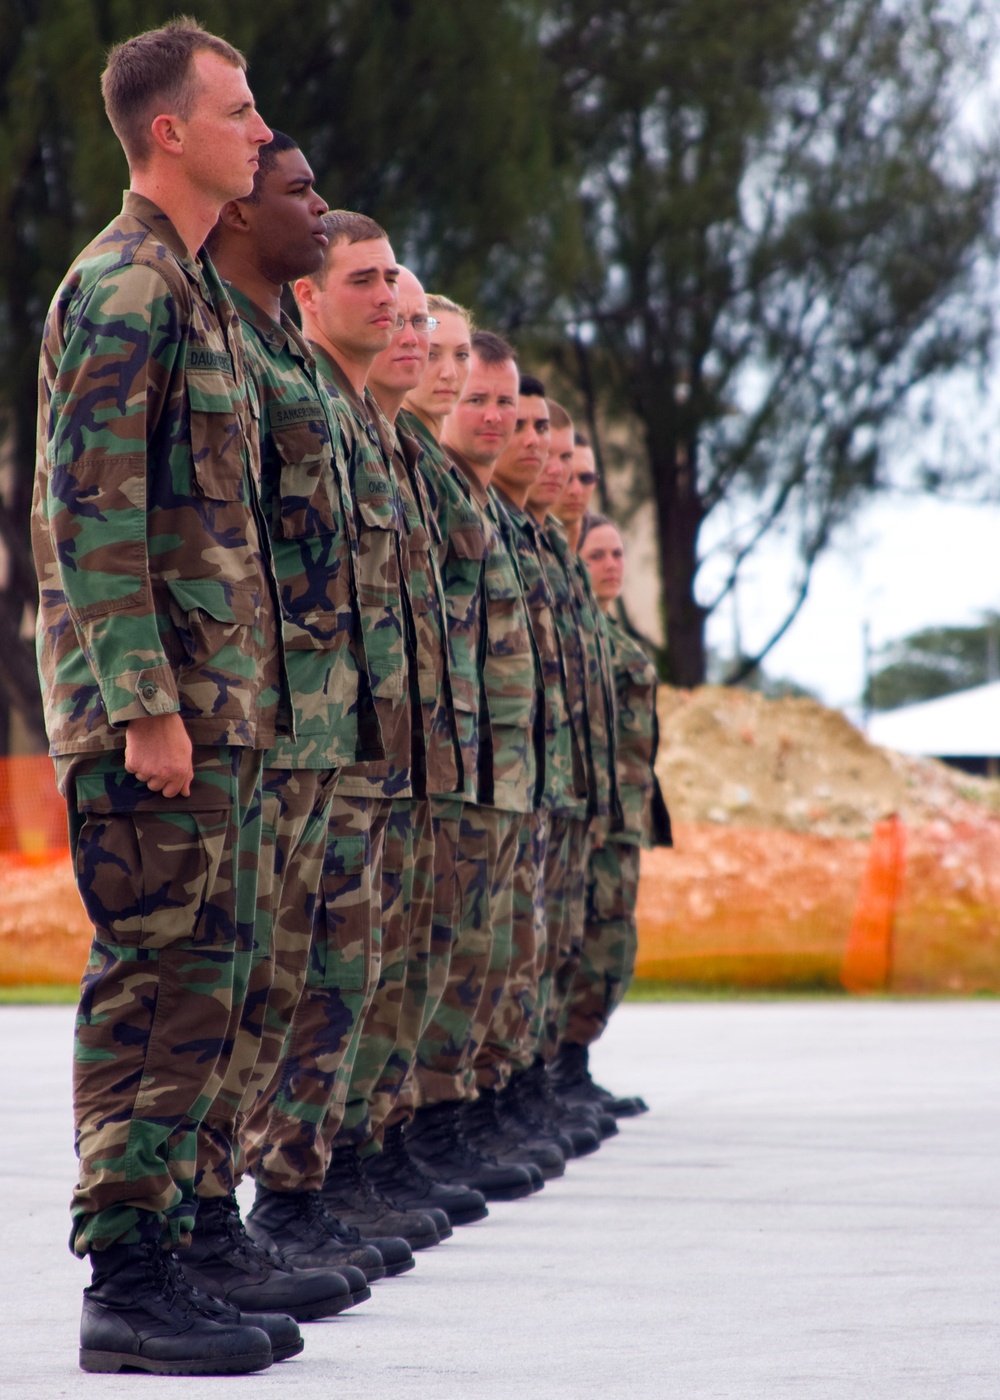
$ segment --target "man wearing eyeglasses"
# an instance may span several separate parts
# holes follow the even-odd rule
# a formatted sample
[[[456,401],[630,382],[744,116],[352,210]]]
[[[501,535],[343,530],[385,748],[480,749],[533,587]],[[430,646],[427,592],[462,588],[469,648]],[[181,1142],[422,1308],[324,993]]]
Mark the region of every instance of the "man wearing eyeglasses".
[[[383,853],[394,800],[423,796],[425,783],[414,630],[407,580],[408,559],[404,508],[391,466],[391,432],[365,384],[373,359],[390,344],[397,327],[399,269],[385,231],[367,216],[343,210],[328,212],[321,221],[327,242],[322,267],[294,283],[305,335],[330,397],[343,440],[356,521],[358,594],[368,675],[386,758],[343,767],[337,775],[321,886],[316,903],[314,936],[304,987],[289,1030],[281,1073],[255,1105],[246,1126],[257,1197],[246,1227],[262,1243],[276,1246],[298,1267],[358,1265],[370,1280],[412,1268],[412,1252],[403,1237],[362,1235],[327,1207],[322,1193],[329,1169],[331,1190],[345,1161],[332,1156],[367,1012],[379,980],[383,903],[400,872],[383,869]]]
[[[551,507],[553,513],[563,525],[570,548],[575,555],[578,546],[584,517],[588,513],[598,480],[595,455],[585,434],[577,431],[573,438],[574,445],[567,479],[561,494]]]

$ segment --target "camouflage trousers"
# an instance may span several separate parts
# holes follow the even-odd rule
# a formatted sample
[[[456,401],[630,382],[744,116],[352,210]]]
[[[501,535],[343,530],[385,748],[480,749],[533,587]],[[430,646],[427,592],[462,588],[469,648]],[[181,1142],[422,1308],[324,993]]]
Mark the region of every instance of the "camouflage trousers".
[[[550,818],[550,831],[556,848],[545,870],[546,936],[545,968],[551,967],[551,973],[542,972],[538,1011],[530,1033],[535,1053],[549,1062],[557,1052],[569,992],[580,965],[584,933],[587,867],[591,848],[591,823],[589,818],[564,817],[553,814]]]
[[[281,1062],[285,1037],[302,989],[316,915],[336,771],[266,767],[261,782],[261,830],[254,943],[248,985],[240,1025],[225,1066],[222,1088],[199,1130],[198,1196],[227,1196],[243,1174],[238,1129],[261,1093],[271,1084]]]
[[[512,904],[511,881],[516,852],[519,817],[514,813],[466,802],[462,807],[455,867],[457,911],[445,988],[433,1015],[426,1017],[413,1072],[415,1101],[420,1105],[459,1100],[467,1096],[466,1076],[506,978],[510,955]]]
[[[637,948],[636,906],[640,865],[640,845],[611,838],[591,852],[587,870],[586,911],[581,959],[564,1002],[558,1038],[586,1045],[598,1039],[632,982]]]
[[[463,892],[459,877],[459,846],[464,800],[431,796],[430,803],[434,855],[430,931],[424,995],[420,1025],[410,1053],[408,1070],[396,1093],[393,1105],[379,1127],[377,1136],[381,1138],[384,1129],[397,1122],[411,1119],[416,1106],[416,1087],[414,1071],[420,1039],[438,1010],[446,988],[453,946],[460,923],[463,904]],[[416,1010],[417,988],[414,988],[412,1009]],[[407,997],[411,988],[408,974]]]
[[[546,936],[546,911],[544,877],[547,839],[547,822],[545,813],[537,812],[521,816],[517,831],[517,845],[512,880],[511,948],[507,976],[473,1063],[476,1088],[503,1089],[514,1067],[530,1067],[535,1050],[528,1042],[538,994],[540,963]]]
[[[429,800],[393,799],[386,831],[382,867],[382,920],[381,959],[378,983],[364,1018],[359,1047],[353,1064],[342,1121],[334,1145],[363,1145],[388,1116],[410,1067],[420,1035],[427,995],[434,878],[434,838]]]
[[[71,849],[78,888],[94,931],[75,1028],[74,1105],[79,1181],[73,1197],[71,1246],[78,1255],[146,1237],[150,1215],[160,1220],[164,1241],[185,1242],[194,1224],[199,1125],[220,1093],[229,1048],[239,1027],[252,957],[260,812],[259,783],[262,754],[252,749],[194,747],[191,796],[164,798],[124,770],[122,752],[56,760],[58,783],[68,802]]]
[[[333,793],[321,881],[303,986],[286,1033],[280,1065],[267,1090],[260,1093],[243,1123],[242,1140],[248,1167],[256,1179],[272,1190],[318,1190],[323,1183],[332,1140],[340,1125],[354,1058],[357,1054],[364,1017],[380,972],[381,904],[374,892],[380,888],[384,839],[391,806],[389,799],[337,795]]]

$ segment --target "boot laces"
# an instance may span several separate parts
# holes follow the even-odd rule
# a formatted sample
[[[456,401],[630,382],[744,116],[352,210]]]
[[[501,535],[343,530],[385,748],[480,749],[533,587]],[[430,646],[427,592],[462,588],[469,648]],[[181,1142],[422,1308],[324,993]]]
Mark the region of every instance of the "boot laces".
[[[172,1311],[179,1311],[184,1319],[192,1313],[200,1311],[183,1278],[176,1256],[172,1251],[165,1251],[155,1243],[150,1243],[144,1262],[144,1276],[152,1291],[160,1297]]]
[[[336,1175],[331,1182],[331,1191],[335,1196],[340,1183],[336,1177],[342,1177],[346,1179],[343,1184],[360,1198],[360,1207],[363,1211],[367,1209],[378,1211],[385,1208],[387,1202],[380,1195],[366,1174],[362,1163],[356,1151],[349,1149],[335,1155],[332,1165],[336,1165]]]
[[[222,1231],[231,1244],[233,1252],[244,1259],[250,1266],[268,1271],[282,1266],[282,1262],[276,1251],[267,1250],[249,1235],[241,1218],[235,1196],[231,1195],[217,1201],[217,1205]]]
[[[396,1124],[387,1130],[383,1143],[383,1150],[380,1155],[384,1167],[379,1168],[380,1174],[384,1169],[391,1188],[391,1180],[401,1175],[405,1181],[429,1187],[435,1184],[434,1178],[427,1174],[417,1160],[410,1154],[406,1143],[402,1124]]]
[[[221,1317],[239,1323],[240,1313],[236,1305],[214,1295],[208,1294],[190,1282],[183,1270],[182,1264],[176,1253],[171,1251],[165,1255],[165,1263],[174,1296],[188,1301],[193,1310],[217,1322]]]
[[[341,1244],[357,1245],[361,1243],[360,1232],[354,1227],[348,1225],[337,1217],[322,1198],[321,1192],[311,1191],[304,1193],[303,1211],[306,1223],[320,1232],[324,1237],[335,1240]]]

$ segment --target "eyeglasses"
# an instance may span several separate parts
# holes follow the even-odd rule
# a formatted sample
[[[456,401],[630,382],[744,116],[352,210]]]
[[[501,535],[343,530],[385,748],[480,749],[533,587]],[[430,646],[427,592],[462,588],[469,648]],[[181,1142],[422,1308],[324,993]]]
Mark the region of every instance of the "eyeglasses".
[[[574,479],[580,484],[587,487],[595,485],[598,480],[598,474],[594,471],[582,471],[577,473]]]
[[[402,330],[408,324],[412,325],[413,330],[419,334],[424,334],[432,332],[436,329],[439,323],[436,317],[423,314],[417,314],[408,318],[398,314],[396,320],[396,331]]]

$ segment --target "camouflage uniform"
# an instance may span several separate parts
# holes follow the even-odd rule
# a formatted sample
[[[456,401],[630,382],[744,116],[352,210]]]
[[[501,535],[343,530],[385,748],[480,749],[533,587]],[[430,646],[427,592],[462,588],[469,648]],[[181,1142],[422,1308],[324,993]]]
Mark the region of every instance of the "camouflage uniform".
[[[143,1212],[156,1215],[173,1242],[189,1235],[194,1216],[195,1126],[220,1090],[219,1057],[239,1023],[252,946],[260,754],[291,720],[278,629],[278,600],[259,500],[255,395],[244,375],[244,349],[236,314],[208,259],[193,260],[169,220],[148,200],[129,192],[122,213],[79,257],[51,303],[42,347],[37,469],[31,531],[40,587],[38,650],[48,735],[68,806],[76,878],[95,931],[77,1018],[74,1090],[80,1177],[73,1204],[75,1252],[140,1241]],[[122,755],[129,720],[179,712],[192,739],[196,774],[190,797],[164,798],[125,772]]]
[[[393,798],[411,797],[412,694],[412,623],[405,584],[404,512],[379,434],[377,407],[369,395],[360,399],[336,363],[319,346],[312,347],[344,441],[354,505],[358,545],[357,572],[362,631],[375,709],[380,723],[385,758],[341,768],[334,787],[316,926],[303,988],[286,1042],[280,1072],[247,1121],[248,1159],[256,1178],[272,1190],[318,1189],[324,1178],[332,1143],[340,1127],[367,1011],[378,982],[381,958],[382,858]]]
[[[540,976],[538,1009],[529,1039],[548,1062],[556,1053],[562,1007],[579,963],[584,921],[586,871],[593,831],[605,832],[618,810],[614,750],[614,695],[604,620],[593,595],[586,566],[571,552],[560,525],[549,515],[542,538],[543,558],[556,602],[555,616],[564,658],[568,704],[575,745],[573,793],[562,805],[554,805],[549,818],[549,841],[546,865],[546,952]]]
[[[539,714],[537,661],[516,561],[504,544],[494,503],[458,452],[449,451],[469,495],[459,505],[455,527],[445,531],[450,543],[444,573],[454,657],[470,614],[476,549],[472,539],[459,536],[459,523],[473,506],[485,543],[484,593],[487,641],[482,672],[488,710],[492,777],[479,785],[480,802],[465,801],[457,842],[461,862],[457,871],[460,908],[445,992],[422,1037],[415,1074],[418,1097],[425,1104],[465,1098],[476,1093],[470,1064],[483,1038],[506,979],[510,961],[513,874],[521,818],[533,810],[540,759],[536,718]]]
[[[481,959],[483,908],[487,887],[485,849],[477,854],[470,829],[475,819],[466,822],[466,840],[462,842],[462,827],[467,805],[489,798],[492,778],[489,722],[482,679],[485,662],[485,567],[486,539],[482,519],[466,481],[417,417],[403,411],[397,423],[421,448],[418,468],[436,541],[442,589],[453,724],[459,748],[461,787],[450,796],[429,791],[434,839],[434,887],[426,995],[420,1030],[426,1031],[445,997],[452,1010],[450,1024],[464,1044],[465,1037],[457,1030],[458,1022],[468,1020],[468,989]],[[414,1105],[415,1079],[411,1073],[399,1091],[394,1117],[410,1117]],[[474,947],[466,947],[463,941],[463,919],[471,926]],[[449,984],[453,952],[455,956],[454,980]]]
[[[489,511],[496,533],[496,543],[486,559],[486,696],[493,742],[493,808],[507,814],[508,833],[497,841],[497,867],[493,880],[496,911],[485,990],[472,1024],[472,1056],[466,1076],[466,1098],[474,1098],[479,1088],[502,1089],[508,1071],[507,1045],[524,1009],[516,998],[500,1009],[517,948],[518,975],[522,984],[525,956],[535,945],[534,855],[540,855],[538,841],[541,836],[536,815],[545,777],[545,688],[528,606],[528,590],[521,572],[518,548],[496,489],[489,492]]]
[[[598,1038],[632,981],[637,945],[635,910],[638,888],[640,847],[651,845],[651,807],[654,786],[653,771],[656,691],[656,671],[637,643],[616,620],[608,617],[607,628],[616,692],[617,739],[616,760],[622,817],[603,844],[591,852],[587,870],[586,911],[581,957],[563,1006],[558,1038],[586,1046]]]
[[[568,712],[565,667],[554,618],[555,600],[545,568],[543,532],[531,516],[513,502],[500,488],[493,488],[502,510],[504,535],[510,549],[516,554],[544,685],[544,787],[534,795],[539,809],[527,815],[520,828],[514,876],[512,957],[507,980],[486,1036],[485,1049],[477,1060],[477,1081],[480,1087],[502,1088],[512,1068],[528,1068],[534,1059],[535,1047],[528,1032],[536,1012],[540,976],[555,960],[547,957],[545,873],[550,813],[564,811],[575,799],[576,743]]]
[[[357,594],[357,540],[339,427],[310,351],[293,324],[283,313],[278,323],[236,288],[230,293],[242,319],[248,364],[260,399],[261,503],[269,528],[281,599],[286,653],[297,735],[272,747],[265,756],[255,947],[248,994],[222,1091],[201,1130],[199,1195],[228,1195],[238,1176],[231,1150],[242,1100],[246,1116],[262,1092],[269,1097],[281,1063],[284,1043],[304,982],[317,910],[336,769],[347,763],[383,756],[368,679]],[[253,1151],[253,1127],[246,1140]]]
[[[383,424],[391,436],[393,474],[402,499],[406,523],[407,586],[413,614],[416,649],[414,667],[420,706],[425,796],[415,800],[395,799],[388,826],[383,873],[383,923],[381,976],[365,1023],[338,1142],[364,1143],[386,1121],[411,1067],[421,1031],[428,992],[434,885],[434,831],[429,796],[454,793],[461,785],[462,762],[457,743],[444,621],[445,605],[437,557],[440,535],[417,464],[422,451],[414,439]]]

